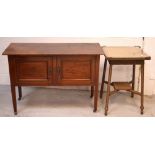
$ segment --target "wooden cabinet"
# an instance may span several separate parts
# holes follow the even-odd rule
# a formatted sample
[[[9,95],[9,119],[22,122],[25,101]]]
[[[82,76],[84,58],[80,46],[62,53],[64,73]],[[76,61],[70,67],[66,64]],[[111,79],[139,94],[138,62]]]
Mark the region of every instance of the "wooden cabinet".
[[[12,81],[14,81],[16,85],[36,86],[40,85],[40,86],[44,85],[48,86],[57,85],[57,86],[62,85],[93,85],[94,81],[95,69],[96,57],[92,56],[80,56],[75,56],[39,56],[24,56],[26,57],[20,56],[10,56],[9,59],[10,64],[13,64],[15,67],[13,71],[11,71],[11,76]],[[15,80],[13,79],[12,78],[15,78]]]
[[[91,97],[94,93],[94,113],[97,109],[98,89],[99,67],[100,54],[103,54],[102,48],[98,44],[94,43],[87,44],[89,43],[58,43],[54,44],[50,43],[12,43],[4,52],[3,54],[8,56],[10,76],[12,96],[14,111],[15,114],[17,114],[16,96],[15,87],[18,86],[19,96],[19,100],[22,97],[21,86],[80,86],[91,86]]]

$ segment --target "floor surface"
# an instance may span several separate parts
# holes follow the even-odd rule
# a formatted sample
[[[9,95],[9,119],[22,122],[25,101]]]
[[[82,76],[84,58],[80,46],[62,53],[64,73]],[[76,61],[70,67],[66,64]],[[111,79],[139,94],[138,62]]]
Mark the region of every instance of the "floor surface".
[[[17,102],[18,106],[18,115],[16,116],[23,117],[62,117],[60,116],[67,117],[104,117],[104,107],[105,97],[98,102],[98,111],[95,113],[93,113],[93,99],[90,98],[90,91],[80,90],[69,90],[48,88],[38,87],[23,87],[23,96],[22,100]],[[109,110],[108,116],[112,116],[120,117],[118,116],[131,117],[137,116],[143,117],[140,114],[140,108],[139,110],[140,102],[140,97],[135,95],[135,98],[131,98],[129,93],[118,93],[110,97]],[[11,95],[9,86],[0,86],[0,117],[14,116],[13,111]],[[145,102],[144,116],[155,116],[155,96],[149,97],[145,96],[144,102]]]

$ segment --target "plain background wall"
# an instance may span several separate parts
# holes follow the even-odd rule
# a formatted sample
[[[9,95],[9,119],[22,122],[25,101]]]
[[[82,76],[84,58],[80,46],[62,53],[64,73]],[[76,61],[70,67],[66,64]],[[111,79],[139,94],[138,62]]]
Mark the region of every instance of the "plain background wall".
[[[102,45],[111,46],[142,46],[142,39],[141,37],[133,38],[127,38],[122,37],[116,38],[110,37],[112,38],[68,38],[40,37],[0,37],[0,51],[1,55],[2,53],[8,45],[12,42],[62,42],[99,42],[101,46]],[[154,69],[155,61],[155,38],[145,38],[144,49],[144,51],[150,55],[151,55],[152,59],[151,61],[146,61],[145,70],[145,93],[146,95],[150,95],[155,94],[155,73]],[[115,66],[113,70],[113,75],[112,79],[116,81],[118,80],[127,81],[131,79],[131,66]],[[0,55],[0,85],[8,85],[10,82],[9,77],[8,66],[7,57],[5,56]],[[100,75],[100,84],[101,82],[102,73],[104,61],[104,56],[101,56]],[[139,67],[137,67],[136,80],[136,89],[138,89],[137,86]]]

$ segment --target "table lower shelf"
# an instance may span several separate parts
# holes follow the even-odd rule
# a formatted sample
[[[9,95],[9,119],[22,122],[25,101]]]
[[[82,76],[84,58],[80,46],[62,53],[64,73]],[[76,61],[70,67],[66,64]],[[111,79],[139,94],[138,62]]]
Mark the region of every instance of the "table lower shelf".
[[[113,86],[115,90],[126,90],[127,91],[132,89],[131,84],[128,82],[113,82],[112,85]]]

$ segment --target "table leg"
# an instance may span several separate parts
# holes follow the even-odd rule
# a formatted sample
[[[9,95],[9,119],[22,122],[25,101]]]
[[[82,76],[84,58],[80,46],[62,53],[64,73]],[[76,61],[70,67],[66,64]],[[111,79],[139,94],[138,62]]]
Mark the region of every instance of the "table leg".
[[[112,74],[112,66],[110,63],[109,70],[108,80],[107,91],[106,99],[105,110],[105,116],[107,116],[108,110],[109,99],[110,93],[111,80]]]
[[[134,90],[135,86],[135,65],[134,63],[133,67],[132,80],[132,90]],[[134,93],[132,91],[131,95],[132,99],[134,97]]]
[[[140,108],[141,110],[141,114],[143,114],[144,106],[144,64],[145,63],[141,64],[141,104]]]
[[[95,86],[94,93],[94,108],[93,112],[96,112],[97,110],[98,96],[98,82]]]
[[[18,92],[19,96],[18,100],[21,100],[22,96],[22,87],[20,86],[18,86]]]
[[[102,80],[100,92],[100,98],[102,98],[103,94],[104,85],[106,72],[107,63],[107,59],[105,59],[103,71]]]
[[[11,85],[11,87],[12,99],[14,111],[14,114],[17,115],[17,109],[16,96],[16,90],[14,85]]]
[[[95,68],[95,78],[94,91],[94,107],[93,112],[96,112],[97,111],[98,101],[98,89],[99,75],[99,70],[100,56],[97,56]]]
[[[91,93],[90,97],[93,98],[94,94],[94,86],[91,86]]]

